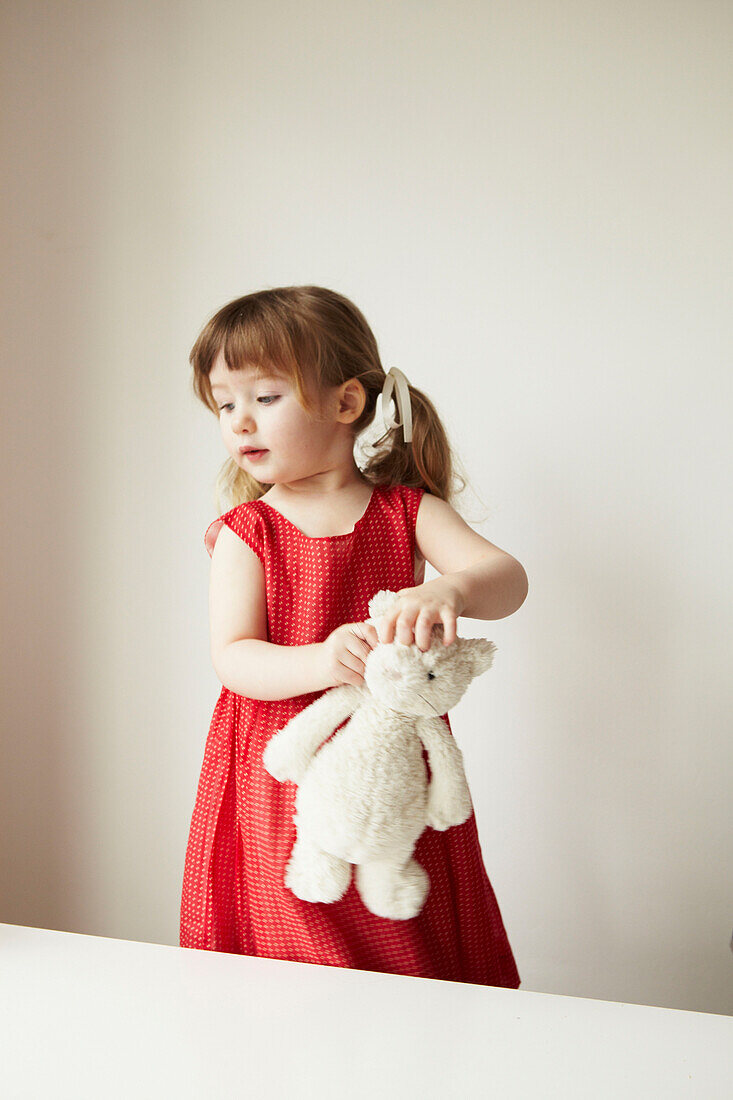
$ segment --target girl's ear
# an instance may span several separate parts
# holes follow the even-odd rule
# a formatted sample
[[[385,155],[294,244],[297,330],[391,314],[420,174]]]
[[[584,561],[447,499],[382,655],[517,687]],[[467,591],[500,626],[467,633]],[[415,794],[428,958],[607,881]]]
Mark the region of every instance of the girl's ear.
[[[366,404],[366,393],[362,384],[358,379],[353,378],[342,384],[338,391],[338,419],[344,423],[352,423],[360,417]]]

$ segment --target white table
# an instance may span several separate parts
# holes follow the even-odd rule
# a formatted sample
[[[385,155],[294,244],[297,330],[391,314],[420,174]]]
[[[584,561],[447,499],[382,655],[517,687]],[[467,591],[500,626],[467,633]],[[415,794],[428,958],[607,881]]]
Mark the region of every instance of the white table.
[[[87,1100],[245,1097],[264,1098],[473,1098],[614,1098],[729,1100],[733,1097],[733,1017],[302,964],[0,924],[0,1096],[5,1100]]]

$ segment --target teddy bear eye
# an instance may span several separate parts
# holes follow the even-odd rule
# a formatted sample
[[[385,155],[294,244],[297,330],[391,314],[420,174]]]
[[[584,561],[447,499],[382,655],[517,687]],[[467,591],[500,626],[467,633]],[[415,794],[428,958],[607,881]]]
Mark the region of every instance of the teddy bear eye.
[[[434,679],[435,677],[435,673],[431,671],[430,670],[427,674],[428,679]]]

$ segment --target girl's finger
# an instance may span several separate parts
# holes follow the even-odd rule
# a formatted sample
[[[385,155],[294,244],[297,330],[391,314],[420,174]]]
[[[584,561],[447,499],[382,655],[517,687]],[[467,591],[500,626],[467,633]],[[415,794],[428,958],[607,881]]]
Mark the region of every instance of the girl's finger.
[[[364,661],[371,651],[371,647],[367,638],[357,638],[355,642],[356,649],[351,649],[351,652],[360,659]]]
[[[406,645],[412,644],[415,636],[415,621],[417,617],[414,613],[408,613],[402,612],[398,618],[395,631],[396,638],[402,643]]]
[[[363,677],[364,668],[364,664],[360,659],[350,652],[349,652],[339,659],[339,662],[343,667],[356,674]]]
[[[415,643],[424,652],[430,648],[432,636],[433,615],[426,609],[422,609],[417,618],[414,631]]]
[[[377,625],[378,640],[385,644],[390,644],[394,637],[393,630],[394,623],[391,614],[389,615],[383,615],[380,619]]]
[[[352,624],[351,632],[358,645],[359,652],[366,650],[367,654],[371,648],[371,632],[373,629],[370,625],[364,622],[361,622]]]
[[[368,645],[373,648],[379,641],[377,630],[374,624],[370,622],[364,622],[362,625],[364,638]]]
[[[444,628],[443,644],[448,645],[455,641],[457,629],[456,626],[456,618],[454,614],[450,609],[442,608],[440,613]]]

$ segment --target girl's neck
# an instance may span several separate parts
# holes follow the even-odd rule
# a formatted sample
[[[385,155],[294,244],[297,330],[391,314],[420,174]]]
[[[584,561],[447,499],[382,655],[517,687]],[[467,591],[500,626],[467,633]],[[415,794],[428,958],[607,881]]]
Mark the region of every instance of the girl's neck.
[[[275,483],[264,495],[267,499],[306,505],[309,501],[322,506],[328,501],[345,500],[360,500],[369,495],[372,486],[356,466],[351,472],[329,471],[303,480],[286,483]]]
[[[369,509],[374,487],[360,475],[358,479],[340,483],[336,489],[311,488],[283,493],[281,485],[275,485],[260,498],[277,511],[306,536],[317,538],[341,536],[346,532],[351,532]]]

